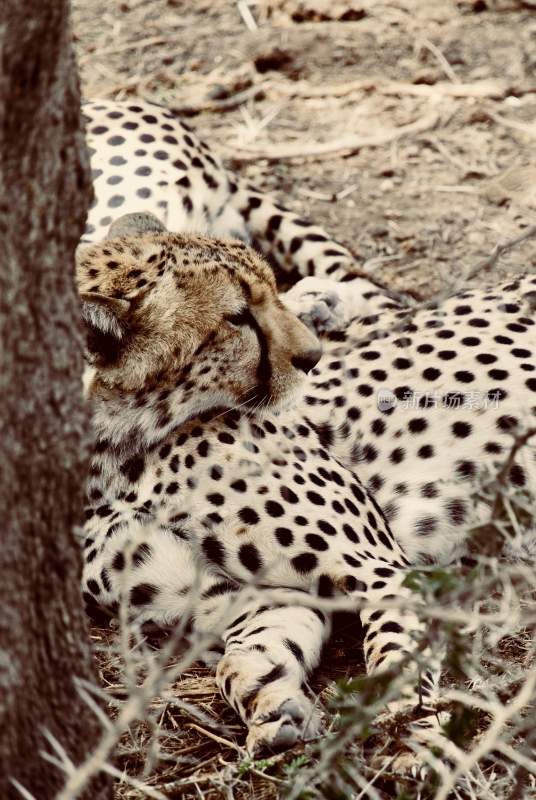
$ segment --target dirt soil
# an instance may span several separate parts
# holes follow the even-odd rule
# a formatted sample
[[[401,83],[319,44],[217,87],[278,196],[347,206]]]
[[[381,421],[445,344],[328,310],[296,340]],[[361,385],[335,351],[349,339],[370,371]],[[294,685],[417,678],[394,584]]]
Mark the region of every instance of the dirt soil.
[[[346,0],[201,1],[190,3],[173,0],[73,0],[74,27],[85,97],[141,97],[182,111],[201,135],[242,175],[323,226],[355,253],[365,267],[393,288],[417,290],[424,297],[457,284],[500,243],[511,240],[536,223],[536,0]],[[237,755],[192,729],[177,751],[177,728],[184,734],[187,716],[164,706],[161,723],[170,736],[159,744],[169,763],[153,783],[161,787],[194,775],[223,770]],[[187,675],[175,689],[177,695],[201,704],[208,716],[226,721],[236,742],[243,743],[243,729],[216,695],[213,679],[203,670]],[[316,687],[326,686],[326,679],[358,672],[359,648],[349,652],[343,638],[334,642],[325,662],[331,666]],[[118,764],[134,774],[143,767],[148,731],[142,726],[131,734],[121,750]],[[532,239],[503,254],[494,272],[536,268],[536,247]],[[235,797],[269,797],[273,785],[248,772]],[[167,791],[166,797],[230,796],[205,783],[200,796],[195,780]],[[101,676],[111,694],[120,693],[121,677],[105,650],[100,660]],[[341,149],[339,142],[350,135],[367,140],[368,146]],[[321,159],[306,154],[318,141],[333,144]],[[110,630],[94,629],[95,642],[108,646]],[[123,786],[117,788],[119,797],[148,796]],[[285,149],[298,143],[302,157],[286,158]],[[396,136],[400,125],[411,129]]]
[[[87,97],[141,97],[185,111],[198,131],[243,175],[324,226],[355,252],[366,268],[396,288],[412,287],[427,295],[451,283],[490,254],[497,243],[511,239],[536,222],[536,3],[513,0],[369,0],[328,3],[324,0],[262,0],[253,5],[215,0],[189,4],[178,0],[133,0],[129,1],[74,0],[74,20],[84,92]],[[264,160],[249,151],[273,150],[274,145],[299,144],[303,153],[314,142],[335,142],[351,134],[373,139],[415,122],[429,123],[427,130],[343,156],[336,149],[321,160],[306,158]],[[531,242],[500,260],[505,269],[536,267],[536,250]]]

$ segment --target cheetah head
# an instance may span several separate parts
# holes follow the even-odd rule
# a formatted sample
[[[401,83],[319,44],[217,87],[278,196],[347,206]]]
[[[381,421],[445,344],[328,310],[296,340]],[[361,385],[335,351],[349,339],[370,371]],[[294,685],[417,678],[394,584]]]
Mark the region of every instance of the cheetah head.
[[[273,275],[266,263],[242,242],[168,233],[152,215],[127,215],[114,223],[106,240],[100,244],[80,246],[77,255],[77,279],[87,332],[87,358],[89,366],[85,378],[86,391],[94,402],[96,431],[116,445],[148,446],[157,442],[188,419],[207,411],[240,407],[277,410],[291,404],[301,389],[305,374],[316,364],[321,354],[318,340],[279,300]]]

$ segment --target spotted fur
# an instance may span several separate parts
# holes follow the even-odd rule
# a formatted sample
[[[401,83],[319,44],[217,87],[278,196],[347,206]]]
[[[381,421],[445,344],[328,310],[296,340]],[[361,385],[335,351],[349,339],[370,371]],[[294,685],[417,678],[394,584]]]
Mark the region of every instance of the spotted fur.
[[[84,104],[95,194],[83,241],[99,241],[105,237],[112,222],[117,216],[141,211],[153,214],[169,231],[204,233],[211,236],[237,238],[254,245],[273,267],[280,284],[289,285],[306,276],[329,277],[339,281],[351,278],[360,291],[360,305],[353,313],[370,313],[390,305],[390,298],[379,292],[377,285],[363,275],[351,253],[318,226],[307,221],[226,170],[217,154],[199,139],[188,124],[163,107],[139,101],[96,101]]]
[[[167,626],[188,619],[195,631],[224,631],[216,674],[220,690],[247,725],[250,751],[286,746],[318,729],[318,715],[303,683],[319,661],[330,620],[306,602],[311,595],[347,595],[360,604],[367,669],[372,672],[395,666],[414,646],[413,632],[422,628],[415,615],[395,609],[378,609],[378,602],[409,598],[404,582],[409,567],[424,562],[447,563],[462,551],[470,525],[487,520],[490,510],[472,499],[481,476],[502,467],[514,437],[535,422],[536,408],[534,305],[536,278],[529,275],[453,296],[439,307],[412,312],[398,306],[361,278],[345,282],[310,277],[290,291],[283,308],[267,265],[243,243],[162,232],[160,223],[144,216],[144,225],[121,222],[110,240],[80,248],[78,278],[88,320],[90,368],[85,385],[94,402],[97,442],[88,482],[84,582],[87,603],[113,609],[123,593],[137,619]],[[285,237],[281,248],[302,275],[304,265],[298,255],[313,246],[315,273],[325,276],[333,262],[327,244],[307,238],[298,246]],[[437,667],[431,661],[429,671],[400,702],[430,715],[437,693]],[[517,453],[507,479],[530,492],[536,484],[535,449],[530,443]],[[242,238],[266,239],[266,225],[252,221],[269,197],[245,216],[234,204],[235,191],[219,198],[220,220],[230,207],[243,222]],[[310,326],[324,331],[324,352],[319,363],[316,340],[292,312],[301,310]],[[241,588],[262,585],[263,592],[233,614]],[[185,144],[192,161],[208,154],[192,140]],[[291,212],[280,211],[291,231],[296,223]],[[117,123],[124,119],[125,105],[117,105]],[[177,125],[173,117],[161,111],[167,125]]]

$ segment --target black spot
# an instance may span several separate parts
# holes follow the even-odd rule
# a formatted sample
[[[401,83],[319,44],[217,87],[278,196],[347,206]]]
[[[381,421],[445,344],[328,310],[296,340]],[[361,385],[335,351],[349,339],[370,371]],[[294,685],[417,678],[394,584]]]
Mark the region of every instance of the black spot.
[[[113,195],[108,201],[108,207],[112,208],[116,208],[120,206],[124,203],[125,198],[123,196],[117,195]]]
[[[462,460],[457,462],[456,471],[460,478],[469,480],[473,479],[476,473],[476,467],[474,463],[470,461],[466,460]]]
[[[203,598],[208,599],[212,597],[220,596],[226,594],[231,593],[236,591],[239,585],[237,584],[226,580],[215,583],[211,586],[207,591],[203,592]]]
[[[262,561],[257,547],[251,543],[241,545],[238,552],[238,557],[242,565],[252,573],[256,573],[262,566]]]
[[[472,427],[468,422],[458,421],[452,424],[452,431],[455,436],[459,438],[465,438],[469,436],[472,431]]]
[[[518,464],[514,463],[511,468],[509,473],[510,479],[513,485],[520,487],[525,486],[526,480],[525,473],[522,467]]]
[[[304,653],[301,647],[295,642],[287,638],[283,640],[284,646],[292,653],[298,662],[302,665],[305,663]]]
[[[329,547],[328,543],[322,537],[317,534],[310,533],[305,536],[305,540],[308,546],[317,551],[326,551]]]
[[[371,426],[371,430],[376,436],[382,435],[385,431],[386,426],[384,421],[379,417],[372,422]]]
[[[488,371],[488,376],[494,380],[504,380],[508,378],[509,373],[505,370],[494,368]]]
[[[96,509],[96,513],[99,517],[104,518],[112,514],[112,509],[110,506],[106,505],[101,505]]]
[[[497,356],[491,354],[485,353],[481,353],[476,356],[476,360],[480,363],[486,365],[493,363],[497,361]]]
[[[389,621],[384,623],[383,623],[379,629],[380,632],[387,633],[402,633],[405,631],[400,624],[396,622]]]
[[[436,486],[432,481],[423,485],[420,490],[421,496],[431,499],[438,496],[439,492]]]
[[[286,486],[282,486],[280,489],[280,493],[283,500],[289,503],[294,504],[299,502],[299,498],[290,488]]]
[[[359,580],[353,575],[348,575],[344,577],[344,587],[347,592],[367,592],[367,585],[363,581]]]
[[[258,686],[265,686],[270,683],[280,679],[285,675],[285,669],[283,665],[276,665],[272,670],[263,676],[258,679]]]
[[[306,495],[309,500],[316,505],[325,505],[325,499],[321,495],[316,492],[312,491],[307,491]]]
[[[378,452],[374,446],[370,444],[366,444],[363,448],[363,456],[369,464],[377,458]]]
[[[312,553],[303,553],[292,558],[291,562],[297,572],[304,574],[311,572],[317,565],[318,561],[317,557]]]
[[[408,426],[410,433],[420,433],[427,429],[428,425],[427,421],[423,418],[417,418],[410,420]]]
[[[452,498],[446,501],[445,506],[449,520],[454,525],[461,525],[465,522],[466,514],[466,508],[465,503],[461,500],[456,498]]]
[[[159,457],[165,460],[170,453],[171,451],[171,445],[169,444],[165,444],[160,448],[159,453]]]
[[[274,532],[276,538],[281,545],[285,547],[289,546],[294,542],[294,537],[292,533],[289,529],[282,527],[277,527]]]
[[[276,501],[269,500],[265,504],[265,509],[269,516],[274,517],[279,517],[284,515],[284,509],[281,504]]]
[[[130,592],[130,603],[134,606],[140,606],[149,604],[158,593],[158,588],[152,584],[142,583],[144,584],[139,584],[133,587]]]
[[[329,423],[322,423],[314,426],[314,428],[319,438],[320,442],[323,447],[329,447],[333,444],[334,440],[334,433],[332,427]]]
[[[249,507],[243,507],[238,513],[238,515],[242,521],[246,524],[252,525],[258,523],[260,518],[257,512],[253,509]]]
[[[217,506],[221,506],[225,504],[225,499],[223,495],[219,493],[211,493],[206,496],[208,501],[213,505]]]
[[[488,453],[493,454],[497,454],[501,453],[503,449],[501,445],[499,443],[493,442],[489,442],[485,444],[484,450]]]
[[[381,567],[379,567],[374,569],[374,572],[377,576],[382,577],[391,577],[396,573],[393,569]]]
[[[428,367],[423,371],[422,376],[425,380],[433,381],[437,379],[441,374],[440,370],[432,367]]]
[[[343,531],[347,538],[353,543],[358,544],[360,540],[358,535],[354,529],[347,522],[343,526]]]
[[[414,362],[409,359],[398,357],[393,362],[394,367],[401,370],[410,368]]]
[[[112,585],[111,583],[108,574],[108,572],[104,567],[101,571],[100,575],[101,581],[105,590],[110,593],[112,589]]]
[[[415,528],[417,533],[422,536],[427,536],[434,532],[437,528],[437,519],[431,516],[427,516],[419,519],[415,522]]]
[[[405,450],[402,448],[395,448],[391,453],[389,457],[390,461],[394,464],[399,464],[404,460],[405,456]]]
[[[500,430],[505,431],[511,431],[517,427],[518,423],[517,419],[510,415],[503,415],[497,419],[497,426]]]
[[[223,566],[225,562],[225,551],[221,542],[214,536],[209,535],[204,538],[202,542],[202,549],[207,560],[219,566]]]
[[[426,459],[430,458],[434,456],[434,449],[432,445],[424,445],[418,449],[417,454],[421,458]]]
[[[133,565],[137,567],[142,565],[144,563],[151,557],[152,553],[152,549],[149,544],[145,543],[141,543],[135,550],[132,556],[132,561]]]
[[[320,519],[317,523],[318,528],[324,533],[331,536],[336,536],[337,532],[335,528],[332,524],[328,522]]]
[[[317,592],[319,597],[327,597],[325,598],[333,597],[335,592],[335,588],[332,579],[327,575],[324,574],[319,576],[318,581]]]

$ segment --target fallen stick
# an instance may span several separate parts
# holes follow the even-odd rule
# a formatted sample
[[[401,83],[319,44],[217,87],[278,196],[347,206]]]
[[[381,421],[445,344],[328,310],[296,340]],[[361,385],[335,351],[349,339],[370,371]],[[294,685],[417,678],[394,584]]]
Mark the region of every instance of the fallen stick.
[[[536,224],[527,229],[524,233],[513,239],[505,242],[501,244],[497,244],[490,256],[479,263],[465,276],[466,280],[471,279],[476,276],[479,272],[484,271],[489,272],[496,264],[501,255],[510,250],[519,244],[531,238],[536,237]]]
[[[304,81],[291,84],[273,81],[268,82],[269,87],[279,92],[290,96],[311,97],[340,97],[356,91],[367,91],[390,95],[409,95],[427,97],[438,97],[445,96],[457,98],[500,98],[509,93],[509,85],[504,81],[497,81],[483,80],[465,84],[448,82],[437,83],[433,85],[367,79],[351,81],[344,83],[315,86],[307,85]],[[536,92],[536,85],[516,90],[516,95],[525,93]]]
[[[259,85],[252,86],[220,100],[212,100],[208,99],[195,103],[191,103],[185,102],[180,105],[173,105],[171,109],[176,115],[193,116],[199,113],[208,111],[221,112],[229,111],[235,109],[250,99],[260,100],[264,98],[265,94],[263,87]]]
[[[263,159],[270,161],[276,161],[295,158],[303,158],[314,159],[333,156],[335,154],[342,154],[349,155],[365,147],[376,147],[389,143],[405,136],[421,133],[434,127],[439,119],[438,114],[432,113],[413,122],[371,137],[352,135],[325,142],[314,142],[309,144],[293,143],[285,143],[268,146],[262,150],[243,145],[226,146],[245,153],[237,156],[238,160],[245,162]]]
[[[194,723],[188,723],[186,727],[194,729],[203,735],[224,746],[234,750],[240,754],[243,754],[244,750],[234,743],[209,731]]]
[[[510,129],[516,130],[536,138],[536,124],[532,123],[525,123],[505,118],[493,112],[488,112],[491,119],[498,124]]]

